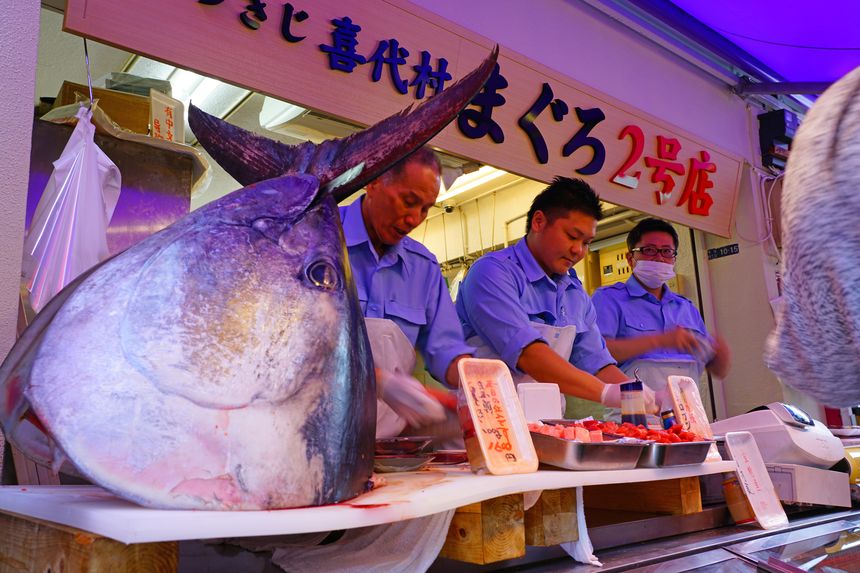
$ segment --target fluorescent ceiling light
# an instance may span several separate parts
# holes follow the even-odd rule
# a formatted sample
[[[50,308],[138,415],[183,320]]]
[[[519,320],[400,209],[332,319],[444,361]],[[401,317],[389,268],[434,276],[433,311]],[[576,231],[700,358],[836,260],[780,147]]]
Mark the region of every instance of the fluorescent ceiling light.
[[[507,172],[485,165],[476,171],[462,175],[456,179],[451,187],[443,190],[437,199],[437,203],[441,203],[454,197],[488,183],[507,174]]]
[[[270,97],[266,96],[263,102],[259,117],[260,125],[265,128],[271,130],[279,126],[287,123],[306,113],[306,109],[302,107]]]
[[[212,115],[222,118],[232,111],[250,94],[249,90],[242,88],[147,58],[138,55],[124,71],[128,73],[142,77],[168,80],[171,84],[172,97],[183,102],[186,111],[190,102]],[[194,139],[191,131],[187,124],[187,113],[186,116],[186,143],[193,143]]]

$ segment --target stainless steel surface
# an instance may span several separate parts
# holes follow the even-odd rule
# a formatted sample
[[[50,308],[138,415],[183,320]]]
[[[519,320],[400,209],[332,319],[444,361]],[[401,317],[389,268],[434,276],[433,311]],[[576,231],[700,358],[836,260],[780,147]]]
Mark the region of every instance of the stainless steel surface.
[[[609,442],[584,443],[552,437],[531,431],[532,439],[540,462],[562,468],[573,470],[618,470],[635,468],[645,444],[620,444]]]
[[[844,531],[860,527],[860,515],[851,518],[818,525],[796,531],[790,531],[782,533],[778,532],[773,535],[766,537],[729,545],[726,549],[735,553],[748,555],[792,543],[801,543]],[[817,545],[823,546],[823,543]]]
[[[703,463],[713,442],[703,442],[669,443],[670,444],[650,443],[643,451],[637,464],[637,468],[655,468]]]
[[[600,550],[695,532],[720,528],[733,523],[725,505],[704,508],[701,512],[685,515],[665,515],[612,524],[588,527],[589,535],[595,550]],[[585,514],[588,519],[589,512]]]
[[[766,531],[754,526],[730,526],[662,539],[656,541],[634,545],[627,545],[606,550],[597,551],[596,556],[604,565],[599,573],[608,573],[618,571],[628,571],[637,567],[641,568],[657,564],[663,564],[671,560],[700,554],[714,549],[731,547],[735,544],[756,539],[764,539],[776,535],[794,535],[799,533],[803,538],[809,536],[801,530],[826,524],[830,528],[837,528],[850,524],[847,520],[855,520],[860,518],[860,510],[827,513],[811,512],[802,517],[793,515],[788,526],[778,531]],[[595,567],[573,562],[568,559],[566,563],[561,562],[556,568],[528,568],[529,572],[567,571],[573,573],[594,573]],[[728,571],[745,571],[749,569],[724,569]],[[718,567],[710,571],[720,571],[725,570]],[[664,571],[661,569],[651,569],[648,571]]]
[[[756,571],[756,566],[723,549],[713,550],[668,561],[631,569],[629,571],[637,573],[682,573],[694,571],[698,573],[743,573]]]

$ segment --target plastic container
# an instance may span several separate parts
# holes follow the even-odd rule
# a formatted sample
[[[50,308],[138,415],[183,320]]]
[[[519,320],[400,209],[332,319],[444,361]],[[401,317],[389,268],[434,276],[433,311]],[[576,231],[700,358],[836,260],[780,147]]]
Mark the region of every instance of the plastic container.
[[[756,518],[749,500],[746,495],[736,476],[733,475],[723,481],[722,486],[727,506],[735,524],[739,525],[756,522]]]
[[[458,394],[458,412],[469,461],[473,471],[502,475],[535,472],[538,466],[538,459],[514,385],[509,369],[503,361],[467,358],[459,361],[458,366],[461,388]]]
[[[643,383],[638,380],[621,384],[620,388],[621,398],[621,415],[622,423],[627,422],[637,425],[647,425],[647,419],[646,415],[643,391]]]
[[[562,414],[561,403],[562,399],[558,385],[553,383],[521,383],[516,386],[517,393],[527,422],[534,422],[544,418],[561,418]]]

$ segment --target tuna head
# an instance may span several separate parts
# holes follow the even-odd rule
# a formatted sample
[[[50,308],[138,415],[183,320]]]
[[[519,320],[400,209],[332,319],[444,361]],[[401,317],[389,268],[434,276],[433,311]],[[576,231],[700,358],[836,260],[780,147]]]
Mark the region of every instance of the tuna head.
[[[467,104],[493,71],[497,49],[478,69],[428,101],[343,140],[289,147],[256,136],[192,109],[189,117],[195,133],[210,153],[247,187],[201,208],[75,280],[46,305],[0,366],[0,420],[8,438],[38,462],[64,455],[81,474],[121,496],[152,507],[215,509],[264,509],[333,503],[362,493],[371,474],[376,402],[371,353],[347,259],[340,221],[335,203],[425,143]]]
[[[315,176],[288,176],[247,187],[199,210],[97,269],[67,298],[39,339],[37,356],[31,361],[26,398],[50,435],[83,475],[127,498],[155,507],[234,508],[244,509],[290,507],[335,502],[361,493],[371,473],[375,399],[369,350],[346,261],[336,207],[330,197],[319,198]]]

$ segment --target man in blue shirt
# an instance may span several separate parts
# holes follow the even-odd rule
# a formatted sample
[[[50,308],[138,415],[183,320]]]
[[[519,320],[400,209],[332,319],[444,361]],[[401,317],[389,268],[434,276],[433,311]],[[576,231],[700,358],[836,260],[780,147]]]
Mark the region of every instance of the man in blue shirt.
[[[602,215],[598,195],[582,180],[558,177],[533,200],[527,219],[527,235],[515,245],[482,257],[470,268],[460,288],[456,306],[468,342],[479,346],[479,355],[500,357],[510,368],[516,381],[556,382],[563,393],[617,407],[620,403],[619,384],[630,380],[615,364],[596,325],[596,315],[590,299],[572,267],[584,257],[596,231],[596,224]],[[653,393],[646,393],[653,407]]]
[[[459,383],[457,364],[460,358],[471,355],[474,349],[465,344],[461,328],[436,258],[422,245],[406,235],[423,222],[436,200],[440,185],[441,164],[430,148],[421,148],[368,185],[364,196],[340,210],[349,259],[361,307],[365,317],[377,372],[378,395],[383,403],[377,425],[377,438],[399,434],[407,424],[414,427],[445,420],[442,408],[411,375],[415,365],[415,347],[421,353],[427,368],[433,377],[455,388]],[[394,412],[386,411],[389,405]]]
[[[597,314],[597,323],[611,354],[619,363],[619,367],[629,374],[639,368],[642,379],[658,393],[664,389],[668,375],[683,375],[698,380],[705,365],[715,376],[725,376],[729,366],[729,354],[727,346],[719,337],[713,339],[709,336],[700,313],[691,301],[671,291],[665,283],[675,275],[674,268],[678,244],[678,235],[671,225],[659,219],[649,218],[638,223],[628,234],[627,243],[629,251],[626,256],[633,275],[624,283],[618,283],[597,289],[592,298]]]

